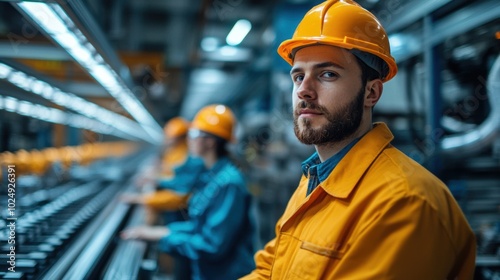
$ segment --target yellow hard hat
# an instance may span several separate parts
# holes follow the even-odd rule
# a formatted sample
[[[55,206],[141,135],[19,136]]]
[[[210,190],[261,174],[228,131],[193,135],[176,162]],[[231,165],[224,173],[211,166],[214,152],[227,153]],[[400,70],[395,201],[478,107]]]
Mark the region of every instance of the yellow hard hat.
[[[357,50],[358,57],[371,67],[380,72],[384,82],[389,80],[395,76],[397,72],[397,65],[394,58],[390,55],[390,48],[388,36],[381,24],[373,14],[363,8],[355,2],[351,0],[327,0],[308,11],[297,27],[292,39],[283,41],[278,48],[279,55],[290,64],[292,64],[295,52],[300,48],[315,44],[323,44],[335,46],[351,50]],[[369,53],[383,60],[379,68],[372,65],[377,62],[370,63],[361,57],[360,53]]]
[[[232,140],[233,127],[234,128],[236,121],[233,113],[230,108],[224,105],[210,105],[201,109],[195,116],[191,125],[191,129],[197,129],[201,131],[206,132],[219,137],[228,141]]]
[[[164,128],[164,132],[166,137],[169,138],[174,138],[186,135],[189,127],[189,122],[183,118],[181,117],[174,117],[168,121]]]

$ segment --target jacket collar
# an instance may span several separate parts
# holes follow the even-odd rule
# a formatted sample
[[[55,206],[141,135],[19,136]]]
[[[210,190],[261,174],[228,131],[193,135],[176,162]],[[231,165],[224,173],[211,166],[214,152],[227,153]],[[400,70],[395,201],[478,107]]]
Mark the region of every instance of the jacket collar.
[[[339,198],[344,198],[348,197],[362,176],[376,158],[393,139],[393,135],[385,123],[374,123],[374,127],[360,139],[358,143],[350,150],[338,164],[332,172],[321,185],[324,190],[330,195]]]

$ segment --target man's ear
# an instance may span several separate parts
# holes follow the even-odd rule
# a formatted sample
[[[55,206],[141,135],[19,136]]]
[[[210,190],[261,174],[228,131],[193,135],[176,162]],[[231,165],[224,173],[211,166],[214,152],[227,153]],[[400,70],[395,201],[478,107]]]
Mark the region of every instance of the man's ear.
[[[379,100],[382,94],[383,88],[383,84],[381,80],[379,79],[376,79],[369,81],[366,83],[365,92],[366,96],[364,104],[364,106],[369,107],[374,107],[375,105]]]

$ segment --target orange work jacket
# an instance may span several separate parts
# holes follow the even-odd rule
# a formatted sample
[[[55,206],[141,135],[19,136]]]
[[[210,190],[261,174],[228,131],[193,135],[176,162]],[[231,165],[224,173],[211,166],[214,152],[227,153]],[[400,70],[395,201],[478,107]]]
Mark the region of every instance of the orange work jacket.
[[[181,194],[171,190],[166,189],[156,191],[146,196],[144,204],[156,210],[173,211],[186,208],[189,195],[187,194]],[[175,177],[174,168],[184,163],[188,156],[188,151],[187,142],[181,142],[174,146],[173,146],[166,150],[163,156],[161,164],[161,171],[160,178],[166,179]]]
[[[446,186],[441,181],[420,165],[389,144],[394,137],[385,124],[379,123],[355,144],[324,181],[315,188],[310,195],[306,196],[308,178],[304,175],[276,226],[276,237],[255,255],[256,270],[241,279],[332,279],[339,280],[382,279],[413,280],[472,279],[475,263],[475,237],[461,210]]]
[[[174,146],[173,146],[166,150],[163,156],[161,166],[161,172],[160,177],[171,177],[175,175],[173,169],[177,166],[183,163],[187,159],[188,155],[188,151],[187,142],[181,142]]]

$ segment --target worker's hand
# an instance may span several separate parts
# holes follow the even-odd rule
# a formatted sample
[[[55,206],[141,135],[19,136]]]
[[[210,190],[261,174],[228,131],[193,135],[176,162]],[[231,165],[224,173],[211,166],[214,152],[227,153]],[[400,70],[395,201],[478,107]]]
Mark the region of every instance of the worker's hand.
[[[164,226],[140,226],[131,228],[121,231],[120,236],[121,238],[127,240],[133,239],[151,241],[157,241],[161,239],[161,238],[170,234],[170,230]]]
[[[123,202],[130,204],[143,204],[143,196],[140,194],[129,193],[125,193],[120,196],[120,200]]]
[[[155,180],[156,176],[154,175],[150,175],[152,176],[143,176],[134,180],[134,184],[137,189],[139,190],[148,189],[149,186],[155,183]]]

